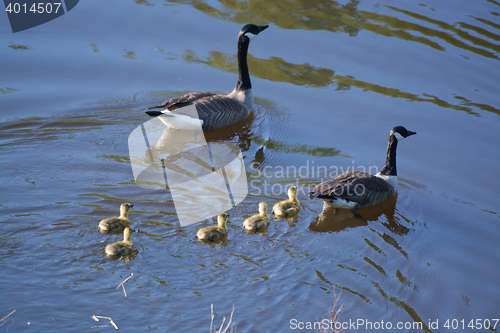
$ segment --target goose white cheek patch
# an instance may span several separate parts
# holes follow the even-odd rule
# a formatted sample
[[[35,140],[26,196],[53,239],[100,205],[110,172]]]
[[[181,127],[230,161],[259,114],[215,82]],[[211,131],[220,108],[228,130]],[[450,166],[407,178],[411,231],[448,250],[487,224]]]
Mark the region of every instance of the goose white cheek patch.
[[[250,41],[254,39],[257,35],[254,34],[250,32],[248,32],[244,34],[250,39]]]
[[[179,130],[166,127],[160,116],[147,121],[133,130],[128,138],[129,152],[133,174],[137,185],[146,189],[168,189],[172,197],[177,215],[182,226],[196,223],[218,215],[230,209],[244,200],[248,193],[246,172],[241,151],[238,145],[223,142],[207,143],[195,108],[193,110],[183,110],[195,119],[195,124],[199,124],[199,128],[190,130]],[[168,199],[165,192],[155,199],[159,201]],[[152,193],[159,195],[157,191]]]
[[[405,138],[399,133],[397,132],[394,133],[395,138],[399,141]]]

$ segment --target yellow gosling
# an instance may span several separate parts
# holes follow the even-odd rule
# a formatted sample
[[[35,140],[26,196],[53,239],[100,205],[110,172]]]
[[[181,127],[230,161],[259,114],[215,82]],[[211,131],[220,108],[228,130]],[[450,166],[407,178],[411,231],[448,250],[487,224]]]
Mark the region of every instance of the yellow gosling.
[[[256,214],[246,219],[243,223],[245,230],[252,233],[260,231],[266,229],[269,225],[270,220],[268,214],[268,210],[267,205],[264,201],[259,204],[259,214]]]
[[[286,218],[291,217],[295,217],[300,210],[300,203],[297,197],[297,190],[296,186],[291,186],[288,190],[288,195],[289,199],[280,202],[274,205],[273,210],[274,215],[281,218],[282,217]]]
[[[197,233],[197,237],[199,240],[212,241],[222,238],[227,235],[228,231],[227,225],[229,214],[223,213],[218,216],[218,226],[212,226],[200,228]]]
[[[124,240],[115,242],[107,245],[105,249],[106,255],[110,257],[114,257],[121,256],[125,255],[129,253],[133,250],[133,244],[131,240],[132,234],[136,231],[130,227],[126,227],[124,230]]]
[[[130,222],[128,218],[128,215],[133,205],[125,203],[120,206],[120,216],[116,217],[112,217],[101,220],[99,224],[99,228],[101,233],[107,233],[111,232],[120,231],[129,225]]]

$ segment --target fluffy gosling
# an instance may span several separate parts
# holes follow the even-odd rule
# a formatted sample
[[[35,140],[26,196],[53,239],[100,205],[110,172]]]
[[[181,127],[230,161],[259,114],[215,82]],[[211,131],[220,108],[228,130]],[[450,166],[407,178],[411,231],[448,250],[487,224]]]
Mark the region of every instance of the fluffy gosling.
[[[212,226],[200,228],[197,233],[197,237],[199,240],[212,241],[222,238],[227,235],[228,231],[227,225],[229,215],[225,213],[221,213],[223,214],[218,215],[218,226]]]
[[[269,225],[270,220],[268,214],[268,210],[267,205],[264,201],[259,204],[259,214],[256,214],[248,218],[243,222],[243,226],[247,232],[254,233],[266,229]]]
[[[300,210],[300,203],[297,197],[297,190],[296,186],[291,186],[288,190],[288,195],[289,199],[280,202],[274,205],[273,210],[273,214],[278,217],[282,218],[295,217]]]
[[[136,231],[130,227],[126,227],[124,230],[124,240],[115,242],[107,245],[105,249],[106,255],[110,257],[116,257],[125,255],[129,253],[133,250],[133,244],[131,240],[132,234]]]
[[[120,206],[120,216],[116,217],[112,217],[101,220],[99,224],[99,228],[101,233],[106,233],[120,231],[127,227],[130,222],[128,218],[128,215],[133,205],[125,203]]]

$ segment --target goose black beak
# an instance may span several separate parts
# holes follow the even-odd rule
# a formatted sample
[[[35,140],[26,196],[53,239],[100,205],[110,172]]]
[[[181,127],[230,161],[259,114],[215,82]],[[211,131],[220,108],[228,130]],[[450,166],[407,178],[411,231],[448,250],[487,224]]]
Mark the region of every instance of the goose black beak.
[[[263,31],[269,27],[269,25],[262,25],[264,26],[259,26],[259,33]]]
[[[408,131],[408,136],[414,135],[418,134],[416,132]]]

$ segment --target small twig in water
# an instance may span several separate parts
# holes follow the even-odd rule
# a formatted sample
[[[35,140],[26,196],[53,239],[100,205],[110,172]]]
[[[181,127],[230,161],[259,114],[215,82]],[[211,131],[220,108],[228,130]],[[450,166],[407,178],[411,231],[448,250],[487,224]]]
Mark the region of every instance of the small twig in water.
[[[92,318],[93,319],[96,321],[99,321],[99,318],[104,319],[108,319],[110,321],[111,325],[113,325],[116,330],[118,330],[119,329],[112,319],[110,317],[100,316],[93,315]]]
[[[232,319],[234,312],[234,303],[233,305],[233,309],[231,313],[231,315],[226,327],[224,329],[223,327],[226,319],[227,318],[223,317],[222,323],[219,329],[217,331],[216,327],[213,331],[212,329],[214,317],[215,317],[213,311],[213,304],[211,304],[211,316],[210,333],[226,333],[230,327],[231,323],[232,323]],[[233,328],[232,326],[230,332],[233,332],[234,326],[234,322],[233,324]]]
[[[328,329],[321,328],[320,333],[338,333],[343,332],[344,328],[337,329],[335,323],[339,322],[338,321],[338,316],[339,314],[342,310],[344,306],[342,303],[338,309],[337,308],[342,291],[342,289],[338,296],[337,295],[335,291],[335,288],[333,288],[334,304],[333,304],[328,312],[328,316],[330,323],[329,331]]]
[[[119,284],[116,288],[117,289],[121,286],[122,286],[125,297],[127,297],[127,295],[124,285],[124,283],[130,279],[133,275],[133,273],[131,273],[131,275],[126,279]]]
[[[10,321],[12,322],[10,326],[9,327],[13,325],[15,321],[12,319],[11,319],[4,321],[4,320],[11,315],[17,311],[18,310],[14,310],[6,316],[1,319],[0,318],[0,322],[5,321],[4,322],[0,324],[0,326],[2,326],[8,322]],[[31,322],[25,322],[29,325],[31,325]]]

